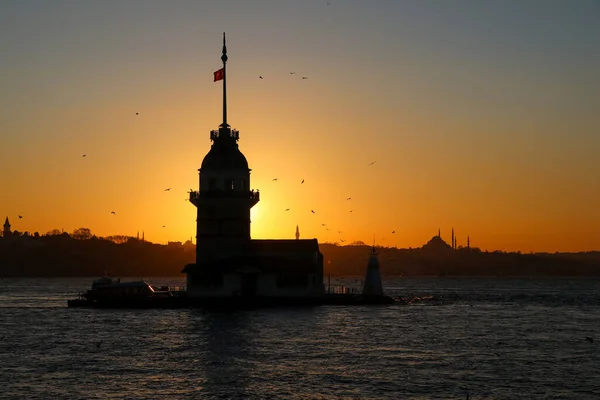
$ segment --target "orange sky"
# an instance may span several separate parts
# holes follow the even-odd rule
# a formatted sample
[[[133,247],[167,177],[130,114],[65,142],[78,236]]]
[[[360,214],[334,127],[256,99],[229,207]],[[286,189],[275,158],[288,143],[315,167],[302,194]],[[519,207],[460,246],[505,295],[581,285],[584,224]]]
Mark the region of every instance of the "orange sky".
[[[551,25],[556,38],[540,36],[546,26],[528,25],[509,12],[499,18],[512,21],[513,30],[501,35],[474,20],[498,13],[484,7],[468,10],[388,4],[389,10],[373,10],[351,2],[326,8],[313,4],[301,10],[289,3],[273,4],[265,16],[247,9],[246,19],[227,16],[227,5],[187,6],[171,12],[165,5],[153,4],[137,14],[133,6],[71,5],[70,14],[61,13],[61,1],[42,14],[10,2],[7,13],[14,22],[0,28],[0,51],[8,55],[0,66],[3,94],[0,98],[0,156],[5,166],[1,173],[0,217],[9,216],[14,229],[33,232],[88,227],[98,235],[124,234],[134,236],[139,229],[150,241],[185,240],[195,235],[195,207],[185,200],[189,189],[198,190],[198,169],[210,146],[209,132],[221,123],[221,82],[212,82],[212,72],[220,67],[221,22],[228,19],[228,120],[240,133],[240,148],[252,167],[251,186],[261,190],[261,201],[252,211],[253,238],[293,238],[297,223],[303,238],[316,237],[321,241],[360,240],[389,246],[418,247],[441,229],[447,243],[453,226],[461,246],[470,235],[471,245],[490,250],[573,251],[600,249],[600,180],[600,112],[599,58],[587,51],[600,41],[592,20],[565,8],[535,23]],[[267,28],[266,21],[277,21],[277,31]],[[435,23],[425,30],[417,21]],[[392,11],[404,22],[389,19]],[[45,18],[54,13],[63,22]],[[169,29],[157,29],[159,22]]]

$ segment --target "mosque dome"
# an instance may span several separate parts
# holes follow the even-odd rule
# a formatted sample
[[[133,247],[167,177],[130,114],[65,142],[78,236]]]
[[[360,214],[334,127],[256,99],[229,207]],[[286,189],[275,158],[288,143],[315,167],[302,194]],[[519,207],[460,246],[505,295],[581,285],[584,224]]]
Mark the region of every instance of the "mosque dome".
[[[214,170],[218,171],[223,170],[248,170],[249,168],[248,163],[245,157],[237,147],[231,147],[213,146],[203,160],[201,167],[202,170]]]

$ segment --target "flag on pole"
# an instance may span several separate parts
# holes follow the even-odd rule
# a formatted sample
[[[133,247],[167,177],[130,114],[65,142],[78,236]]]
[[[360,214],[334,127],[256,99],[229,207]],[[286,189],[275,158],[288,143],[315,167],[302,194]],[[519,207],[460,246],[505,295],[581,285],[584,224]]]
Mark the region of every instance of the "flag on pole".
[[[214,72],[214,82],[224,79],[224,68],[222,68]]]

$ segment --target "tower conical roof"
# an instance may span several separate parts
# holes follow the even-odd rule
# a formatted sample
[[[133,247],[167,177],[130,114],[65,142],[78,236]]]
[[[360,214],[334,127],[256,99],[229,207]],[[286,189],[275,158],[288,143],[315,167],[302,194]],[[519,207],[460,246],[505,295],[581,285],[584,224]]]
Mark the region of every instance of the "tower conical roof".
[[[206,170],[241,169],[249,169],[248,163],[245,157],[237,147],[233,148],[226,146],[220,146],[215,143],[205,157],[202,162],[201,168]]]

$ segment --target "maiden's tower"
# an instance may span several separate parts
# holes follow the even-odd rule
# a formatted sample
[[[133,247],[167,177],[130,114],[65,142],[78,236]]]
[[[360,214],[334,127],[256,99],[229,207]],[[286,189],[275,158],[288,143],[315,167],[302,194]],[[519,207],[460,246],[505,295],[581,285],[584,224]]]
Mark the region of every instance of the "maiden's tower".
[[[218,129],[210,132],[211,148],[203,160],[199,172],[199,190],[190,192],[190,202],[197,208],[196,253],[196,263],[187,265],[183,271],[187,276],[187,290],[189,299],[193,302],[204,303],[216,300],[238,299],[271,302],[317,302],[324,296],[323,273],[323,258],[317,239],[297,240],[251,240],[250,209],[260,201],[260,192],[251,189],[249,163],[237,145],[241,135],[227,123],[227,51],[224,34],[221,60],[224,66],[213,74],[215,82],[222,81],[223,89],[223,120]]]

